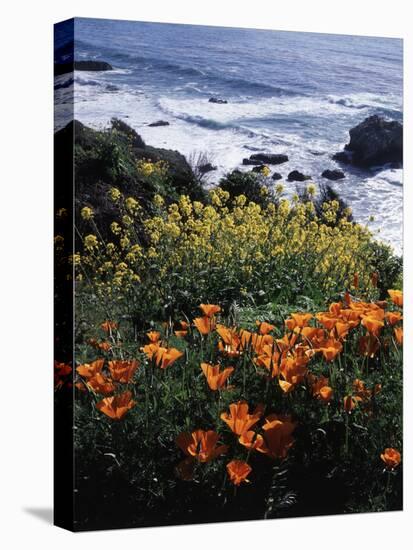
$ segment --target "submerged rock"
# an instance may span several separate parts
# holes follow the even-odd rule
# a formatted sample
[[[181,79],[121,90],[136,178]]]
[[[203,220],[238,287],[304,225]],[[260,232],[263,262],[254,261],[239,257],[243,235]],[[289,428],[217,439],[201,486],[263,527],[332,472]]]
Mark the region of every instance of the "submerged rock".
[[[171,124],[167,121],[160,120],[149,124],[147,125],[150,127],[157,127],[164,126],[168,126]]]
[[[303,181],[310,180],[312,176],[306,175],[296,170],[291,171],[288,176],[288,181],[297,181],[301,182]]]
[[[228,102],[227,100],[215,97],[211,97],[209,100],[210,103],[221,104],[227,104]]]
[[[377,115],[374,115],[367,118],[349,131],[350,137],[350,142],[345,146],[345,150],[351,153],[351,160],[352,164],[362,167],[369,167],[377,165],[381,165],[392,162],[401,163],[403,159],[403,127],[401,123],[397,121],[390,121]]]
[[[327,169],[328,170],[323,171],[321,175],[323,177],[330,180],[334,181],[345,178],[345,174],[340,170],[336,169],[331,170]]]
[[[258,153],[250,156],[250,161],[260,161],[261,163],[274,164],[281,164],[287,162],[289,159],[287,155],[283,154],[276,154]]]

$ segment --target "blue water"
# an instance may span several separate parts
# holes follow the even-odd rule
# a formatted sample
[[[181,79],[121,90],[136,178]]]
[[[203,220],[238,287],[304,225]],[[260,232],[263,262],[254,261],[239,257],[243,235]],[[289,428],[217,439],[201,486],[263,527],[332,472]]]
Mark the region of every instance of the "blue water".
[[[240,167],[243,158],[256,151],[288,153],[289,163],[274,168],[285,177],[294,168],[311,175],[315,181],[321,181],[320,173],[325,169],[338,167],[330,157],[348,141],[348,130],[373,113],[402,121],[403,60],[402,41],[398,39],[256,30],[86,19],[75,19],[75,59],[103,59],[113,65],[115,71],[100,73],[75,72],[75,117],[95,127],[105,127],[113,115],[122,118],[134,127],[150,145],[177,149],[189,157],[205,151],[219,168],[209,176],[209,185],[214,184],[225,171]],[[402,187],[402,170],[389,167],[373,170],[344,169],[347,178],[333,185],[352,206],[356,219],[366,224],[372,214],[377,219],[369,224],[378,237],[392,243],[397,252],[401,252]],[[64,102],[73,85],[70,75],[63,75],[54,82]],[[171,126],[151,128],[148,124],[160,119],[167,120]],[[211,104],[207,101],[212,95],[229,101],[226,105]],[[287,195],[295,190],[295,184],[286,183]]]

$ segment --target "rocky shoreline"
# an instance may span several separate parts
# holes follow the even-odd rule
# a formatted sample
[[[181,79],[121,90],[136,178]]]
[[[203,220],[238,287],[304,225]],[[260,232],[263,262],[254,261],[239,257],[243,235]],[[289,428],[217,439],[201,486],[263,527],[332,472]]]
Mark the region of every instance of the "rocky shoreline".
[[[344,166],[349,165],[366,169],[385,165],[391,163],[396,167],[401,167],[403,160],[403,125],[397,121],[388,120],[376,114],[367,118],[357,125],[349,130],[350,140],[343,150],[332,155],[331,159],[338,163],[341,168],[326,168],[317,177],[333,181],[345,179]],[[261,152],[252,154],[247,158],[242,159],[242,166],[251,166],[251,172],[261,173],[265,169],[270,174],[272,165],[283,165],[289,162],[289,155],[272,152]],[[297,169],[293,169],[284,175],[278,172],[273,172],[271,176],[273,180],[284,179],[291,182],[302,182],[313,179],[313,175],[305,174]],[[170,126],[168,121],[160,120],[147,125],[151,127]],[[210,98],[208,102],[221,104],[227,101],[216,98]],[[213,170],[208,168],[205,173]]]

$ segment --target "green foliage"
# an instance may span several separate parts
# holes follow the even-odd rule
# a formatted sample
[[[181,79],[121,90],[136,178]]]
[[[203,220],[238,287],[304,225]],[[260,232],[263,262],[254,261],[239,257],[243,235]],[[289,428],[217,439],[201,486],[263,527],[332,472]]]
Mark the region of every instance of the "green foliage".
[[[234,170],[221,179],[219,184],[221,188],[229,193],[231,198],[234,198],[240,195],[244,195],[248,200],[264,206],[268,204],[268,196],[267,189],[263,183],[263,178],[258,173],[252,172],[242,172],[238,170]]]

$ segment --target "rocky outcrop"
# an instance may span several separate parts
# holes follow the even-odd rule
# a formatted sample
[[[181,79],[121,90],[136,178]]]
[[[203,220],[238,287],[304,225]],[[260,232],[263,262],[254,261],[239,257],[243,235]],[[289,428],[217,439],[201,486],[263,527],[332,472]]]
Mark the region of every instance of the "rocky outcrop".
[[[155,127],[168,126],[171,124],[168,121],[160,120],[149,124],[147,125],[150,127]]]
[[[280,173],[276,172],[274,172],[271,177],[272,177],[272,179],[276,181],[282,179],[282,175]]]
[[[289,159],[287,155],[283,154],[260,153],[250,155],[249,161],[257,161],[263,164],[273,164],[275,165],[284,163],[288,161]]]
[[[334,181],[339,180],[345,178],[345,174],[340,170],[336,169],[331,170],[327,169],[328,170],[323,171],[321,175],[323,177],[330,180]]]
[[[288,181],[296,181],[301,182],[312,179],[311,178],[311,176],[307,175],[305,175],[302,173],[296,170],[294,170],[288,174]]]
[[[228,102],[227,100],[215,97],[211,97],[209,100],[210,103],[219,104],[227,104]]]
[[[155,194],[161,194],[167,203],[175,201],[183,194],[190,196],[192,200],[205,200],[205,193],[184,156],[177,151],[147,146],[137,132],[120,119],[113,119],[111,128],[103,130],[94,130],[75,120],[54,134],[56,160],[55,167],[55,177],[59,184],[56,191],[56,200],[59,205],[59,197],[69,189],[73,182],[66,168],[68,162],[74,162],[71,153],[75,145],[74,168],[76,183],[76,211],[80,227],[84,223],[79,214],[82,207],[86,205],[93,207],[95,214],[95,221],[104,238],[110,236],[109,225],[118,213],[118,206],[108,199],[108,192],[113,187],[117,187],[126,196],[132,197],[138,200],[143,209],[151,213],[153,206],[153,198]],[[168,173],[156,183],[143,176],[137,166],[139,160],[156,162],[164,161]]]
[[[106,71],[113,70],[113,67],[108,63],[104,61],[89,60],[85,60],[81,61],[75,60],[74,62],[66,63],[56,63],[54,67],[54,72],[55,76],[71,72],[74,70],[81,71]]]
[[[332,157],[332,159],[338,162],[345,164],[351,164],[352,154],[346,151],[336,152]]]
[[[401,163],[403,159],[403,127],[401,123],[397,121],[390,121],[376,115],[367,118],[358,125],[349,131],[350,137],[350,141],[345,147],[345,151],[352,154],[346,158],[342,155],[340,157],[334,156],[334,160],[349,161],[353,164],[360,167],[368,167],[381,165],[392,162],[397,163]]]

